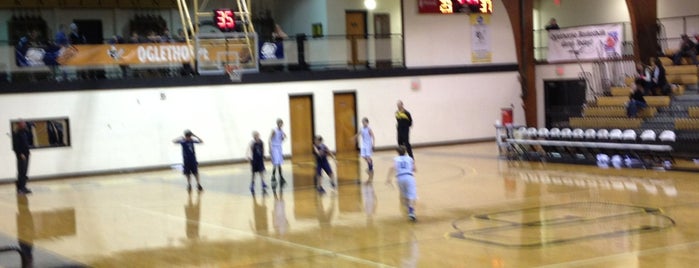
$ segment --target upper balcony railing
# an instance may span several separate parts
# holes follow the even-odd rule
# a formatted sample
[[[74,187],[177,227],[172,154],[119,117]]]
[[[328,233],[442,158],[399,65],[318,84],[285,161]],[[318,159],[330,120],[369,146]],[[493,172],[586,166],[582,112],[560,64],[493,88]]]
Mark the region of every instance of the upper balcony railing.
[[[389,35],[367,35],[357,36],[331,35],[318,37],[304,36],[298,36],[274,42],[276,49],[283,51],[274,57],[261,57],[259,61],[259,68],[260,72],[275,71],[316,70],[336,69],[355,70],[394,68],[404,67],[404,43],[402,34],[391,34]],[[112,79],[185,76],[194,74],[194,68],[181,62],[113,64],[83,64],[72,66],[55,65],[33,66],[19,66],[16,57],[18,53],[16,47],[6,41],[0,41],[0,81],[18,82],[54,80],[59,81],[68,81],[90,79]],[[146,47],[149,43],[125,44],[135,46],[141,45]]]

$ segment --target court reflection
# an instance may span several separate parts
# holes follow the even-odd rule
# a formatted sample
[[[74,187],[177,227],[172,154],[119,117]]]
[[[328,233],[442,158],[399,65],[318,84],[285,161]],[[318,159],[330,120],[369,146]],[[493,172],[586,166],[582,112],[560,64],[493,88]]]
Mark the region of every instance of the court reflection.
[[[194,240],[199,240],[200,236],[199,234],[200,226],[200,219],[201,197],[201,193],[196,193],[196,202],[194,202],[193,197],[194,194],[190,191],[188,194],[188,198],[187,203],[184,208],[185,209],[186,223],[186,235],[187,239]]]
[[[46,254],[43,253],[44,260],[40,259],[34,260],[35,253],[34,246],[36,241],[54,241],[64,237],[76,235],[76,217],[74,208],[62,208],[43,211],[31,211],[29,201],[27,195],[17,195],[17,210],[16,219],[18,243],[23,256],[24,267],[45,267],[46,263]],[[48,261],[54,261],[53,258]],[[61,259],[57,262],[63,262]]]
[[[367,225],[373,224],[374,216],[377,207],[376,196],[374,188],[373,183],[366,183],[361,185],[362,200],[364,207],[364,211],[367,217]]]
[[[283,196],[283,191],[279,191],[279,193],[274,192],[274,199],[273,222],[273,227],[277,236],[283,237],[288,231],[289,224],[286,213],[286,203]]]
[[[17,233],[18,241],[22,255],[22,259],[23,267],[33,267],[33,246],[36,233],[33,216],[29,208],[29,203],[26,195],[17,195],[17,207],[18,211],[16,219],[17,225]]]
[[[321,240],[332,240],[333,236],[332,223],[333,217],[334,217],[337,204],[337,198],[333,196],[329,196],[326,198],[321,198],[323,197],[316,198],[316,215],[319,225],[319,234]]]
[[[252,231],[258,234],[264,235],[268,234],[268,227],[269,227],[267,211],[267,200],[266,195],[262,195],[258,197],[258,195],[252,195],[253,199],[252,206],[253,204],[253,218],[251,223],[251,227]]]

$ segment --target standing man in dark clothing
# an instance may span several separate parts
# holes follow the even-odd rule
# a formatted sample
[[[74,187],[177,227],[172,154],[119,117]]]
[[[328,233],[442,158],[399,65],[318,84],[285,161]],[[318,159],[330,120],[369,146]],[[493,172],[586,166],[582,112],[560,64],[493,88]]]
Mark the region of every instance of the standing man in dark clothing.
[[[27,128],[26,122],[22,121],[16,123],[16,127],[13,133],[13,150],[16,154],[18,175],[16,183],[17,193],[22,194],[30,194],[31,190],[26,187],[28,179],[27,175],[30,153],[30,149],[32,146],[32,136]]]
[[[409,156],[414,159],[409,139],[410,129],[412,125],[412,118],[410,113],[403,107],[403,102],[399,100],[397,104],[398,109],[395,114],[397,122],[397,141],[399,146],[405,146]]]

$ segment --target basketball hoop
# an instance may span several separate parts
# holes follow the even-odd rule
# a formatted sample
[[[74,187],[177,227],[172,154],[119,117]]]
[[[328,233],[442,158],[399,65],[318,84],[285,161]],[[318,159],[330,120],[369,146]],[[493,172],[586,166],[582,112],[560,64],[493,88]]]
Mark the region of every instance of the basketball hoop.
[[[229,77],[232,82],[241,82],[242,80],[242,74],[240,66],[238,64],[230,63],[225,63],[224,66],[226,72],[229,76]]]

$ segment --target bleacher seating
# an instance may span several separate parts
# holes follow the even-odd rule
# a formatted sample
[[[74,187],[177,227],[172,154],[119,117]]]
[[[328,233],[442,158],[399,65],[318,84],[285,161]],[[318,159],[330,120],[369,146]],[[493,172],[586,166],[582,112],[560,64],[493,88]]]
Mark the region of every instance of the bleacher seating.
[[[613,87],[611,88],[612,92],[610,92],[612,96],[626,96],[630,95],[631,86],[633,86],[635,78],[627,76],[625,79],[625,83],[626,87]],[[670,83],[672,86],[672,91],[673,95],[683,95],[686,90],[686,85],[680,84],[676,84]]]
[[[586,117],[625,117],[627,114],[626,108],[622,106],[599,106],[595,107],[585,107],[582,114]],[[654,117],[657,113],[657,107],[646,107],[648,108],[642,109],[638,112],[638,116],[642,118]]]
[[[639,129],[642,123],[642,119],[638,118],[616,117],[604,118],[604,120],[600,120],[600,118],[592,117],[571,117],[569,120],[569,125],[574,128],[592,128],[596,129],[603,128],[612,128],[616,127],[620,128]]]
[[[695,118],[699,118],[699,106],[694,106],[696,107],[689,107],[688,109],[688,113],[689,117]]]
[[[699,130],[699,118],[676,118],[675,121],[675,129],[678,130]]]
[[[629,99],[628,95],[625,97],[615,96],[601,96],[597,98],[597,106],[625,106]],[[645,96],[644,98],[646,102],[649,107],[668,107],[671,101],[670,97],[666,96]]]

